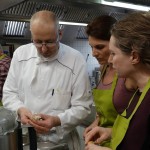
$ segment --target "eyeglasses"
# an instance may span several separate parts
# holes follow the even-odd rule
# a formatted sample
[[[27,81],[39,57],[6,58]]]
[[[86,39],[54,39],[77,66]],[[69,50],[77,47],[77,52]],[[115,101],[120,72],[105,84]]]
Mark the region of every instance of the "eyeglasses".
[[[32,41],[36,47],[41,48],[42,48],[43,44],[44,45],[47,47],[52,47],[56,46],[56,45],[59,41],[59,37],[56,38],[58,39],[54,42],[44,42],[40,41],[42,42],[37,42],[33,40]]]

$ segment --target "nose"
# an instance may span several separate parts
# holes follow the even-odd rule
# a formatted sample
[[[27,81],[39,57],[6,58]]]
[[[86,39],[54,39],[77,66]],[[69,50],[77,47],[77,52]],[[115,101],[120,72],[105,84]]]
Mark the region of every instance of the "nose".
[[[108,63],[112,63],[112,55],[110,54],[108,59]]]
[[[98,56],[98,52],[93,46],[92,50],[92,54],[94,57]]]
[[[44,53],[47,52],[48,48],[47,48],[46,44],[42,44],[41,50],[43,54]]]

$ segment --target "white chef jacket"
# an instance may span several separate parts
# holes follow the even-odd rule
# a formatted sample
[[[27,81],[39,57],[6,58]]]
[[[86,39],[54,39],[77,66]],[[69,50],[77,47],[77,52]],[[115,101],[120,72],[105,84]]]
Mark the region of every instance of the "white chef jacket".
[[[2,100],[4,107],[9,109],[13,111],[17,111],[20,107],[24,107],[28,108],[31,112],[36,113],[42,113],[52,115],[56,115],[60,118],[61,122],[61,127],[56,127],[57,135],[59,135],[49,139],[56,142],[57,142],[70,132],[77,125],[86,118],[90,111],[90,107],[92,103],[92,97],[89,79],[87,72],[86,63],[82,55],[77,51],[70,47],[60,43],[58,54],[54,57],[49,59],[43,59],[37,54],[37,50],[35,46],[31,43],[20,47],[15,51],[13,57],[6,81],[4,85],[3,92],[3,98]]]

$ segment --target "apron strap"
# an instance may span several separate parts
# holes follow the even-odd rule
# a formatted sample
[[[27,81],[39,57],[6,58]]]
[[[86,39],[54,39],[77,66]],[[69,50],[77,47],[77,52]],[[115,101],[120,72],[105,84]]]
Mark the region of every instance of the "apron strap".
[[[128,119],[131,120],[133,116],[142,102],[146,94],[150,87],[150,78],[149,80],[145,87],[144,88],[144,89],[138,101],[138,102],[135,107],[132,113]],[[137,89],[133,95],[130,101],[129,102],[128,106],[121,115],[122,116],[124,116],[125,117],[127,113],[127,109],[130,105],[135,95],[138,91],[140,89]]]
[[[102,80],[102,78],[103,78],[105,73],[108,66],[109,65],[104,65],[101,72],[100,79],[96,87],[96,90],[98,86]]]
[[[149,80],[143,91],[137,104],[134,110],[130,116],[129,118],[131,121],[131,119],[140,105],[142,102],[144,98],[150,87],[150,78]]]
[[[115,74],[111,88],[113,89],[113,93],[116,86],[118,78],[117,74],[115,72]]]
[[[106,70],[109,65],[104,65],[102,69],[100,79],[95,89],[97,89],[97,88],[102,80],[105,74]],[[114,89],[115,89],[115,88],[118,78],[117,74],[115,72],[115,78],[114,76],[113,82],[111,88]]]

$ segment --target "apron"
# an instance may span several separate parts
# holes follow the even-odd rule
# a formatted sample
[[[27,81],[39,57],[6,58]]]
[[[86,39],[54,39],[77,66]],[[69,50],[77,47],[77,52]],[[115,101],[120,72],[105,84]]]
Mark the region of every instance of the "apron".
[[[111,89],[105,89],[107,90],[99,89],[93,89],[93,98],[94,100],[97,113],[99,115],[100,119],[100,126],[105,127],[112,127],[116,118],[118,113],[117,112],[115,108],[114,109],[113,99],[113,95],[114,91],[117,81],[117,75],[115,75],[111,86]],[[102,72],[102,74],[101,79],[104,74],[106,67],[104,68],[104,72]]]
[[[112,150],[116,150],[116,149],[123,139],[126,133],[129,126],[130,121],[140,105],[144,98],[146,94],[150,87],[150,80],[149,80],[142,93],[137,104],[136,105],[132,113],[129,118],[125,118],[126,114],[126,110],[128,109],[125,109],[123,113],[120,115],[118,115],[113,127],[112,131],[112,135],[111,146]],[[138,90],[136,90],[136,91],[132,97],[129,103],[127,108],[128,108],[133,99],[135,95]]]
[[[0,61],[8,55],[4,54],[1,56],[0,57]],[[2,100],[0,100],[0,106],[2,106]]]
[[[100,126],[105,127],[112,127],[118,114],[115,108],[114,109],[113,99],[113,95],[114,91],[117,81],[117,75],[115,75],[111,86],[111,89],[104,90],[102,89],[93,89],[93,98],[95,103],[96,111],[100,118]],[[100,145],[109,147],[110,145],[110,141],[105,141]],[[106,69],[105,67],[104,70],[102,72],[101,78],[102,78]]]

